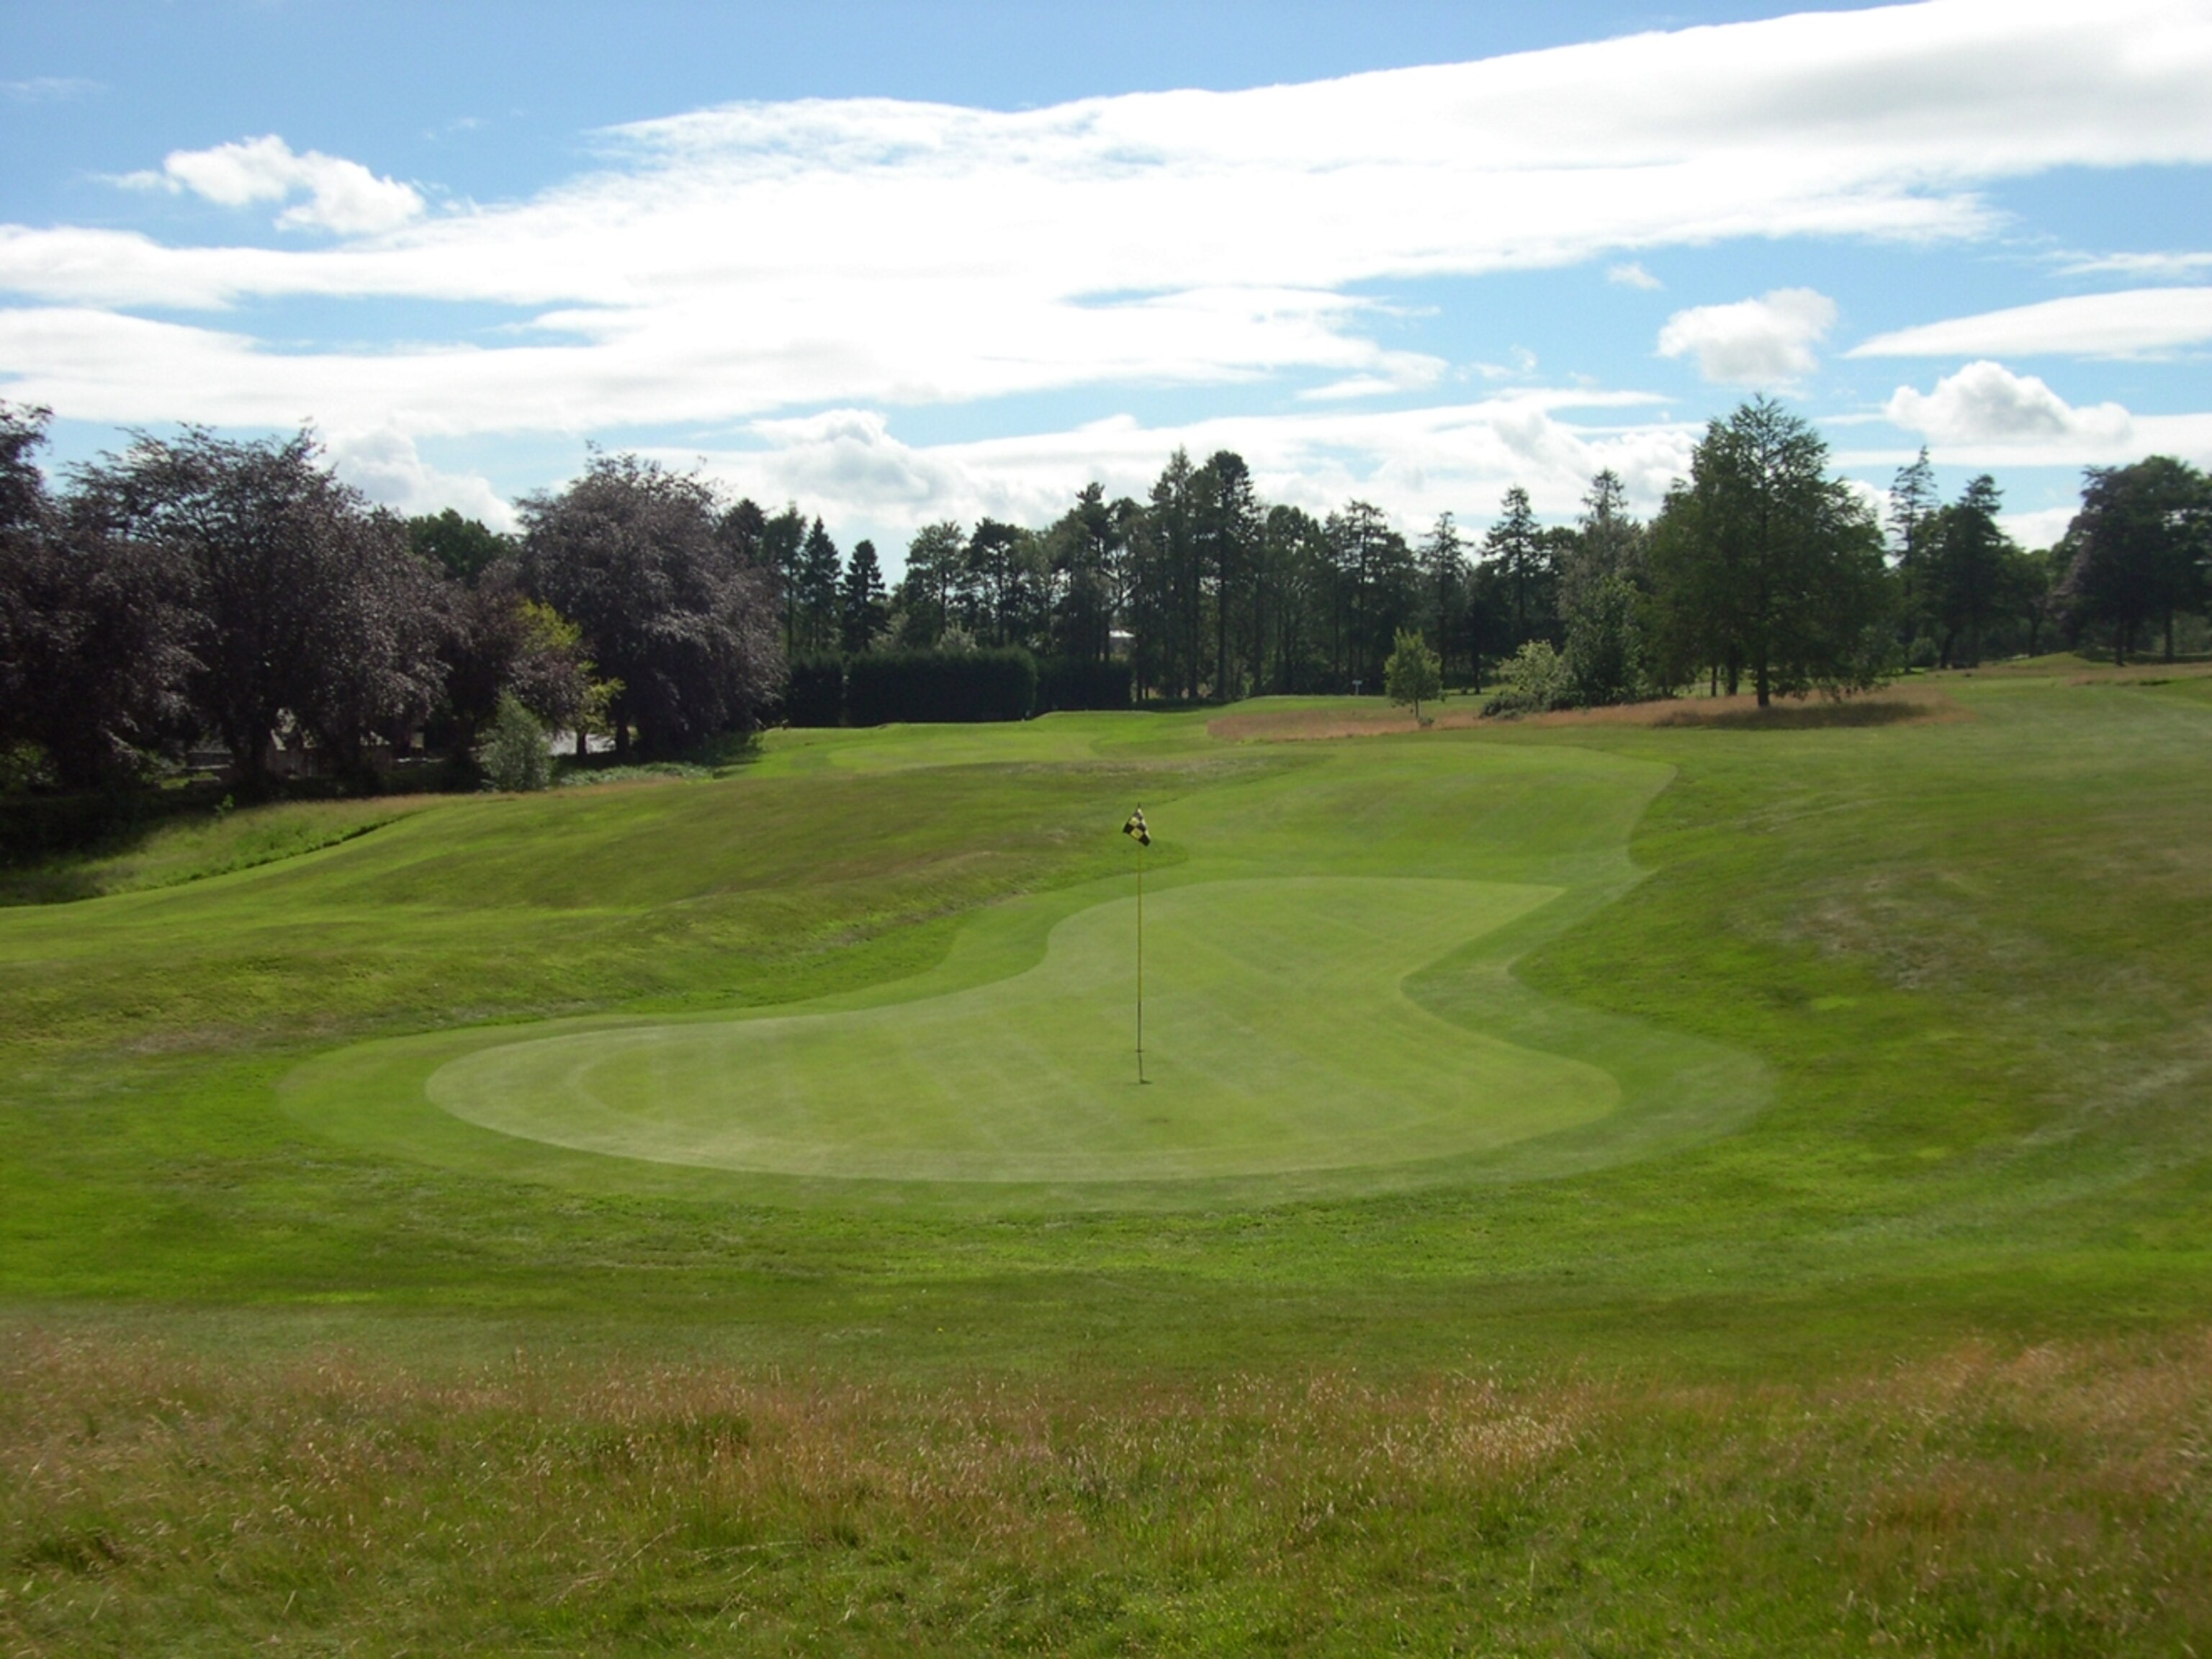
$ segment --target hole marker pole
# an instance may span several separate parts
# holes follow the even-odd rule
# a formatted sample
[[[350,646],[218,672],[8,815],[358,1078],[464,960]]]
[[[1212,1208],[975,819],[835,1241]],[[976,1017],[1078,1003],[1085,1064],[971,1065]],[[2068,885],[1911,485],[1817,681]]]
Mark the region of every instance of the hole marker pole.
[[[1147,1083],[1144,1069],[1143,1029],[1143,874],[1146,852],[1151,841],[1141,805],[1137,807],[1122,826],[1122,832],[1137,842],[1137,913],[1136,1048],[1139,1084]]]
[[[1143,876],[1146,848],[1141,839],[1139,843],[1137,890],[1136,1051],[1139,1084],[1145,1084],[1142,1011],[1143,1000]]]

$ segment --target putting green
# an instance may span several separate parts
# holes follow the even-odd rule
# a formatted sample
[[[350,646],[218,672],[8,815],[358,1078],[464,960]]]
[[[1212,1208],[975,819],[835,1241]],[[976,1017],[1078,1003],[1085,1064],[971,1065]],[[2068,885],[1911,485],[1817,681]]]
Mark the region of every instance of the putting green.
[[[1524,884],[1426,879],[1290,878],[1200,883],[1153,894],[1146,904],[1147,1087],[1135,1082],[1133,1048],[1135,905],[1126,898],[1082,909],[1054,927],[1042,962],[1010,978],[931,998],[852,1010],[579,1031],[501,1044],[447,1060],[428,1079],[428,1097],[447,1113],[484,1128],[574,1151],[784,1176],[973,1182],[1161,1181],[1370,1168],[1480,1152],[1604,1117],[1620,1099],[1615,1079],[1597,1066],[1475,1032],[1427,1012],[1404,994],[1409,974],[1540,906],[1559,890]]]

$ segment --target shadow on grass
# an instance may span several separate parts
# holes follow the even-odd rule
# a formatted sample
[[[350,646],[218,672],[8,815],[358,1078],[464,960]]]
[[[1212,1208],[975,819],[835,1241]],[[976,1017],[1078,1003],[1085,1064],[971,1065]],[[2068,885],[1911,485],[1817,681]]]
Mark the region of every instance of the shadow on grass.
[[[623,757],[608,750],[586,756],[556,755],[554,783],[558,788],[687,779],[708,779],[730,775],[756,765],[765,753],[759,732],[718,734],[697,744],[663,755],[651,756],[637,751]]]
[[[1841,727],[1877,727],[1939,719],[1950,711],[1941,704],[1898,699],[1774,703],[1765,708],[1731,707],[1707,710],[1691,706],[1669,710],[1648,722],[1656,727],[1707,727],[1733,730],[1797,730]]]

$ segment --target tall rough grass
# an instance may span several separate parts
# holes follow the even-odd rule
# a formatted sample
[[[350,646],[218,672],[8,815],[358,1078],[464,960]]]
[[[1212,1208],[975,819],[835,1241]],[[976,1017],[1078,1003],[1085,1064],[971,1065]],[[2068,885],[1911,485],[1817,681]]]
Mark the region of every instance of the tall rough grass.
[[[690,1365],[536,1357],[437,1374],[339,1352],[250,1364],[196,1358],[148,1339],[18,1326],[0,1332],[0,1644],[13,1654],[395,1651],[1373,1651],[1400,1641],[1424,1651],[2175,1653],[2212,1639],[2212,1332],[2153,1346],[1963,1347],[1931,1362],[1825,1387],[1705,1387],[1574,1380],[1513,1388],[1475,1373],[1378,1382],[1340,1373],[1191,1382],[1102,1376],[1051,1383],[987,1378],[923,1389]]]

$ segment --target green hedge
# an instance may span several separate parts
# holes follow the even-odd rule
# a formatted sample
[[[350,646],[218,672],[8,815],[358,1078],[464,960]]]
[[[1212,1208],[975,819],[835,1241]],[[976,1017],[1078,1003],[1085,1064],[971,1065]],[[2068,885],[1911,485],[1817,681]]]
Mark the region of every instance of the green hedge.
[[[848,722],[858,727],[894,722],[958,722],[1013,720],[1027,718],[1036,705],[1038,679],[1036,660],[1025,650],[1009,648],[965,653],[926,652],[872,653],[852,658],[846,667],[844,708]]]
[[[844,665],[842,659],[833,654],[794,657],[790,663],[783,704],[783,718],[791,726],[835,726],[841,723],[844,702]]]
[[[1133,700],[1133,678],[1130,665],[1124,661],[1096,662],[1073,658],[1049,658],[1039,664],[1036,712],[1129,709]]]

